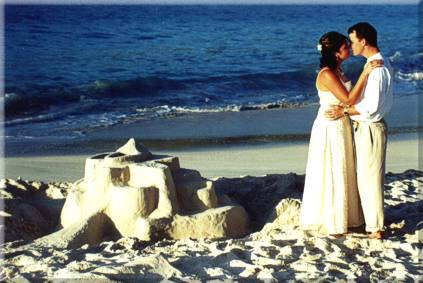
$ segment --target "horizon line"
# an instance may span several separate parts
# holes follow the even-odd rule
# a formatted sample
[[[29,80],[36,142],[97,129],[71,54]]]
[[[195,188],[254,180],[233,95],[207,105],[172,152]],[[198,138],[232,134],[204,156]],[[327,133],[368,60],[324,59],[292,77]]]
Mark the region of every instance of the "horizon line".
[[[208,0],[204,1],[194,0],[164,0],[160,1],[148,0],[125,0],[121,1],[117,0],[90,0],[86,1],[82,0],[67,0],[63,1],[53,0],[3,0],[3,5],[91,5],[95,4],[104,5],[177,5],[252,5],[366,5],[370,6],[379,5],[419,5],[423,2],[420,0],[415,0],[395,1],[383,0],[368,2],[370,1],[362,0],[343,1],[325,0],[320,1],[302,0],[297,1],[291,0],[261,0],[263,1],[255,0],[234,0],[230,1],[220,0]]]

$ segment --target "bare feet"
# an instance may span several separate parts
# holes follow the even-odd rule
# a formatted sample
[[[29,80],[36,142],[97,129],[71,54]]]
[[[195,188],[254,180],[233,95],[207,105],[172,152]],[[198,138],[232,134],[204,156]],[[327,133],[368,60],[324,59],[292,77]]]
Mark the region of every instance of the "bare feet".
[[[369,238],[371,239],[375,239],[380,240],[382,239],[382,232],[380,231],[376,231],[378,232],[373,232],[369,234]]]

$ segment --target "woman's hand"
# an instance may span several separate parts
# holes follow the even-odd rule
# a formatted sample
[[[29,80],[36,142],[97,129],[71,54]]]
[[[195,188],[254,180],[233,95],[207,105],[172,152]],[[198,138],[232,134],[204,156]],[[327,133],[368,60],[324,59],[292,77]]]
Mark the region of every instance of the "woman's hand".
[[[341,105],[331,105],[329,109],[325,111],[325,117],[329,120],[336,120],[344,116],[344,110],[345,106]]]
[[[369,62],[364,66],[363,74],[365,75],[367,75],[374,69],[383,66],[383,61],[381,60],[373,60]]]

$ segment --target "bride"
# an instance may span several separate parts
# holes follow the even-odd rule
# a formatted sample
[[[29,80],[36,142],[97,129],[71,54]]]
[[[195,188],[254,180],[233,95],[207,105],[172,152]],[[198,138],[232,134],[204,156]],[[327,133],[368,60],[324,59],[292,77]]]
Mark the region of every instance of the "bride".
[[[304,190],[300,218],[300,226],[303,230],[316,232],[322,235],[337,235],[347,233],[349,227],[357,227],[364,224],[364,220],[357,188],[351,121],[347,114],[337,120],[330,120],[325,117],[325,111],[332,105],[352,105],[356,103],[365,85],[370,71],[382,64],[379,60],[366,65],[353,89],[341,68],[342,62],[350,57],[349,43],[347,37],[337,32],[328,32],[320,38],[318,48],[321,52],[320,65],[320,71],[317,76],[316,85],[320,102],[320,107],[312,128],[309,148]]]

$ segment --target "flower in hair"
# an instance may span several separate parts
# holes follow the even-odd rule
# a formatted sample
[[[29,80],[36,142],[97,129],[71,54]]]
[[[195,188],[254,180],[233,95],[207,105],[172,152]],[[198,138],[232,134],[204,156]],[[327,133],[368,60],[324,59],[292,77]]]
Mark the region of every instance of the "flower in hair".
[[[318,51],[322,51],[322,45],[321,44],[317,44],[317,49]]]

